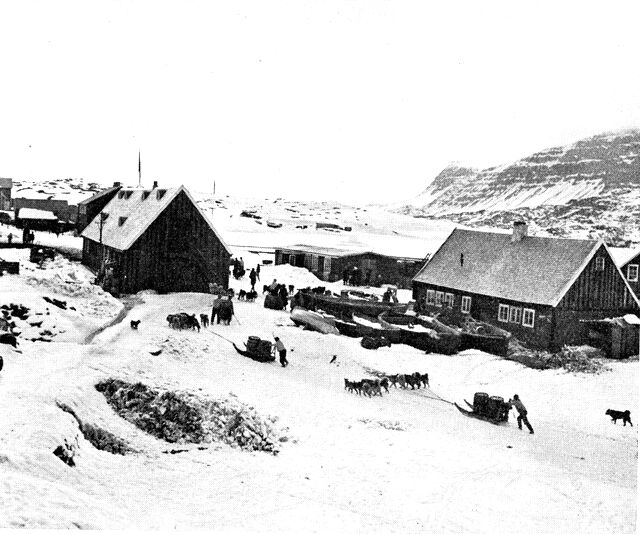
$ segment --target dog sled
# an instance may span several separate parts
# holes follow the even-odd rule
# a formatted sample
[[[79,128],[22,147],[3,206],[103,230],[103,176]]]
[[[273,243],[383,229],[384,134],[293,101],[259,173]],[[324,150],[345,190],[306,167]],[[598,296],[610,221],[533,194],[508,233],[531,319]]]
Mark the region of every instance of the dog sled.
[[[256,336],[249,336],[248,340],[245,344],[245,349],[240,349],[234,342],[233,345],[236,351],[241,355],[262,363],[265,363],[275,361],[275,356],[272,352],[272,343],[267,340],[263,340]]]
[[[496,424],[501,424],[508,421],[510,407],[509,403],[504,401],[503,397],[497,396],[490,396],[486,393],[478,392],[474,396],[474,400],[473,405],[466,400],[464,401],[469,409],[465,409],[456,403],[453,403],[456,407],[463,415]]]

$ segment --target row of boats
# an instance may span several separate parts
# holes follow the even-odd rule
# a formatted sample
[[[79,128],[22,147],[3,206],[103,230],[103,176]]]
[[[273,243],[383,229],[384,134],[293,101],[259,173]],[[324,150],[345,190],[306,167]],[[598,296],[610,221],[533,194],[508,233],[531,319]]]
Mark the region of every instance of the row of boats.
[[[510,337],[509,333],[492,325],[474,320],[468,316],[464,317],[464,321],[449,320],[447,325],[441,314],[437,317],[424,314],[419,315],[409,310],[409,304],[386,303],[362,299],[304,292],[298,302],[301,306],[292,309],[291,318],[294,323],[325,333],[341,334],[350,337],[384,337],[392,343],[406,344],[422,351],[444,354],[453,354],[466,349],[477,349],[500,356],[506,356]]]

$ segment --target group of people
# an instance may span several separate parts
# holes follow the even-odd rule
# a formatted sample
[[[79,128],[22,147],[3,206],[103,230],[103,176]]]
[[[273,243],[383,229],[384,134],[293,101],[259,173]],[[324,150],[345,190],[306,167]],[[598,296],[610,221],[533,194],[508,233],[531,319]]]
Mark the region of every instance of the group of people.
[[[365,272],[363,277],[361,270],[356,266],[344,269],[342,278],[344,285],[355,286],[365,285],[366,286],[375,285],[376,287],[380,287],[382,283],[382,275],[378,274],[374,279],[372,270],[368,268]]]

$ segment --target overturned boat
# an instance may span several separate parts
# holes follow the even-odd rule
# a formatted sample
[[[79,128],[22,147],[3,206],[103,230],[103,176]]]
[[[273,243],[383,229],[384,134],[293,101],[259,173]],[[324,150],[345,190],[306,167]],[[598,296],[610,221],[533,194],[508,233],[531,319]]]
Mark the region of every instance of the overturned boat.
[[[430,317],[394,313],[387,311],[380,314],[378,319],[383,327],[397,330],[400,342],[420,350],[448,355],[457,353],[460,349],[461,343],[461,336],[459,332],[435,319]]]
[[[320,332],[324,334],[334,334],[339,335],[340,333],[333,318],[298,306],[293,309],[290,314],[291,319],[297,326],[303,326],[308,329]]]

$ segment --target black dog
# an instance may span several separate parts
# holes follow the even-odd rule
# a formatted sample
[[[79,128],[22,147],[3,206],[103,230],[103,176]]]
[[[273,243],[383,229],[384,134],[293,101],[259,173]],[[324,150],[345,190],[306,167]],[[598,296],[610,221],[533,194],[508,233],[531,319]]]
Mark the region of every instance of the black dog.
[[[248,291],[245,296],[246,301],[251,302],[255,301],[258,295],[256,291],[254,290],[250,290],[252,291]]]
[[[201,324],[203,328],[207,328],[209,325],[209,319],[208,314],[202,314],[201,312],[200,316]]]
[[[141,322],[141,320],[131,320],[130,323],[130,325],[133,330],[137,330],[139,325]]]
[[[288,288],[289,294],[293,294],[294,293],[294,289],[295,289],[294,285],[290,285],[292,284],[288,285]]]
[[[238,300],[245,300],[247,295],[247,294],[246,290],[242,289],[240,289],[238,295]]]
[[[630,410],[623,411],[625,412],[609,409],[605,413],[611,417],[614,424],[617,424],[617,419],[622,419],[625,427],[627,422],[633,427],[630,417]]]

